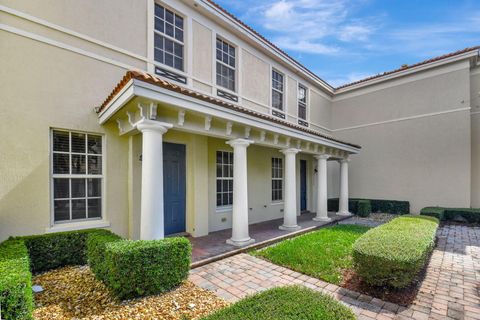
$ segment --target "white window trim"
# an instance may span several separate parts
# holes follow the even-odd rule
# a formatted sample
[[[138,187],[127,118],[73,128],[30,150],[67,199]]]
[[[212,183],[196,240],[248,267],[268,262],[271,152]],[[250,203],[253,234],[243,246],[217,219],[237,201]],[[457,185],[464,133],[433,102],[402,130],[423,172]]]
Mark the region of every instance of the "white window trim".
[[[75,130],[55,127],[51,127],[48,134],[49,136],[49,184],[50,216],[50,225],[45,230],[46,233],[51,232],[55,232],[77,230],[92,228],[100,228],[109,227],[110,223],[107,219],[106,192],[107,176],[106,158],[107,150],[106,138],[104,134],[96,132]],[[53,131],[59,131],[81,133],[100,136],[102,140],[102,175],[82,175],[83,178],[96,178],[100,177],[102,179],[101,192],[101,217],[97,218],[72,220],[55,222],[54,215],[54,184],[53,182],[54,176],[58,178],[75,178],[75,176],[70,174],[53,174]]]
[[[214,96],[223,100],[233,103],[240,104],[241,100],[240,68],[239,68],[241,61],[241,51],[239,46],[235,42],[220,34],[212,31],[212,86],[214,89]],[[221,39],[221,40],[226,42],[235,49],[235,87],[235,91],[231,91],[230,89],[223,87],[217,84],[216,76],[217,72],[216,63],[219,62],[230,68],[232,68],[231,66],[227,65],[221,61],[218,61],[216,57],[216,42],[217,38]],[[231,101],[231,100],[220,97],[217,94],[216,89],[218,89],[234,95],[238,97],[238,102]]]
[[[286,101],[286,94],[287,90],[286,85],[286,74],[283,72],[274,67],[271,67],[270,70],[270,112],[272,115],[274,110],[275,111],[284,114],[286,117],[286,108],[287,110]],[[283,93],[278,90],[273,88],[273,72],[279,73],[283,78]],[[283,109],[281,110],[277,108],[273,107],[273,92],[274,90],[281,93],[282,95],[282,105]]]
[[[186,39],[189,39],[188,36],[191,32],[188,28],[189,24],[187,15],[177,10],[162,2],[158,1],[153,1],[152,24],[152,32],[153,30],[152,39],[152,57],[153,65],[164,68],[164,67],[168,70],[173,72],[180,73],[184,76],[188,76],[186,70],[188,70],[187,60],[189,57],[187,54],[188,50],[187,43]],[[170,40],[183,46],[183,59],[182,70],[177,69],[155,60],[155,41],[154,37],[156,33]],[[162,6],[166,10],[172,11],[175,14],[183,18],[183,43],[173,37],[170,36],[155,29],[155,4]],[[155,70],[153,70],[154,75],[155,74]]]
[[[309,119],[309,106],[310,100],[309,93],[309,89],[307,86],[300,82],[297,82],[297,92],[296,111],[297,109],[296,115],[296,119],[304,121],[310,124]],[[300,102],[299,98],[300,86],[304,88],[305,90],[305,97],[306,101],[305,106],[305,119],[300,118],[299,115],[299,106]]]
[[[273,170],[273,159],[280,159],[282,163],[281,170],[282,174],[282,178],[274,178],[272,174],[271,176],[270,183],[270,198],[271,204],[276,204],[285,202],[284,201],[284,159],[280,157],[272,157],[271,164],[271,174]],[[273,190],[272,183],[274,180],[278,181],[279,179],[282,183],[281,184],[282,188],[281,193],[281,199],[277,200],[273,200],[272,197]]]
[[[215,153],[215,204],[216,212],[220,213],[223,212],[231,211],[233,207],[233,204],[225,205],[220,205],[220,207],[217,203],[217,195],[218,191],[217,188],[217,182],[219,179],[216,172],[217,160],[216,161],[217,152],[222,152],[222,153],[226,152],[232,154],[232,161],[234,155],[232,150],[216,150]],[[233,183],[233,175],[231,178],[227,178],[221,177],[220,180],[232,180],[232,185]],[[232,193],[232,198],[233,196],[233,191]],[[232,201],[233,203],[233,198]]]

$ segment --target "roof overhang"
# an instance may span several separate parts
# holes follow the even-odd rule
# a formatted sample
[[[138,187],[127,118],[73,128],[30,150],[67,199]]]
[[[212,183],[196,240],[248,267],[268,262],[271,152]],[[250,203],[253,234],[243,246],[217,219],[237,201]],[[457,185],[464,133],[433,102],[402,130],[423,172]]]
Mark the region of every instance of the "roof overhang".
[[[225,138],[229,138],[228,129],[233,124],[237,127],[245,128],[241,135],[255,131],[258,135],[257,143],[274,147],[289,146],[296,146],[303,151],[309,153],[315,153],[320,151],[334,153],[357,154],[361,147],[339,141],[333,138],[323,137],[287,126],[282,125],[239,111],[226,108],[222,106],[158,86],[138,79],[132,78],[125,83],[113,94],[98,114],[100,125],[113,120],[119,122],[119,127],[126,123],[133,130],[135,116],[130,112],[138,106],[131,105],[137,103],[142,117],[147,113],[141,105],[155,104],[156,109],[158,105],[159,110],[154,112],[161,120],[172,123],[175,129],[211,135]],[[205,124],[200,125],[196,124],[187,125],[184,120],[186,113],[205,118]],[[207,123],[213,119],[226,124],[226,129],[214,131]],[[161,113],[162,108],[171,112]],[[124,132],[129,130],[119,128]],[[270,141],[264,137],[271,137]],[[128,118],[127,122],[121,119]],[[173,110],[178,113],[173,114]]]

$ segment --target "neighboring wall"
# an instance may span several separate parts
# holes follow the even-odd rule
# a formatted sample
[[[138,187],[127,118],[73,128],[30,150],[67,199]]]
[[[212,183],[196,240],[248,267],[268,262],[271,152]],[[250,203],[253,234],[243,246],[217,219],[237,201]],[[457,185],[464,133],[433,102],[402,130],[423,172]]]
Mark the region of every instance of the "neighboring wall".
[[[332,123],[335,135],[339,138],[358,143],[363,147],[360,154],[352,157],[349,173],[350,181],[350,197],[358,197],[410,200],[412,212],[418,212],[423,207],[432,205],[470,207],[471,158],[470,153],[470,93],[469,89],[470,75],[468,60],[434,69],[336,96],[333,105]],[[338,181],[334,178],[332,187],[336,190]]]
[[[472,159],[471,157],[472,167],[471,192],[471,203],[472,207],[480,208],[480,66],[478,66],[472,70],[470,80],[470,93],[471,115],[471,145]]]

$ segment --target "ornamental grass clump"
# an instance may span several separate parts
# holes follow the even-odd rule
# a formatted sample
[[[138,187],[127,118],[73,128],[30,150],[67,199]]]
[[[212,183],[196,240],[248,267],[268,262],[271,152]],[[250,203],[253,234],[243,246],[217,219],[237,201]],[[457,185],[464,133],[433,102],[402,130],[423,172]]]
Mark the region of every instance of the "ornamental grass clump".
[[[430,254],[434,248],[436,231],[438,227],[439,221],[433,217],[407,215],[397,218],[386,224],[370,230],[360,237],[353,245],[353,253],[354,267],[356,272],[366,283],[376,286],[382,286],[386,285],[396,288],[402,288],[406,287],[412,283],[418,274],[426,264]]]

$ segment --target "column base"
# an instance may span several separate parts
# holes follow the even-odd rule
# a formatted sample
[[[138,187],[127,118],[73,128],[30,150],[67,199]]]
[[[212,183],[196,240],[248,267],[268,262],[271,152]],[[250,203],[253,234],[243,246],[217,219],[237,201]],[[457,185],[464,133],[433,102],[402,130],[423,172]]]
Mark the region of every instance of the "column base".
[[[332,219],[328,217],[314,217],[312,220],[320,222],[328,222],[332,221]]]
[[[288,231],[295,231],[301,229],[301,226],[296,225],[292,226],[288,226],[283,225],[279,226],[280,231],[281,230]]]
[[[340,211],[336,213],[337,215],[344,216],[352,216],[353,214],[347,211]]]
[[[255,240],[251,238],[247,240],[237,241],[232,239],[228,239],[227,238],[226,243],[237,247],[241,247],[246,246],[255,242]]]

